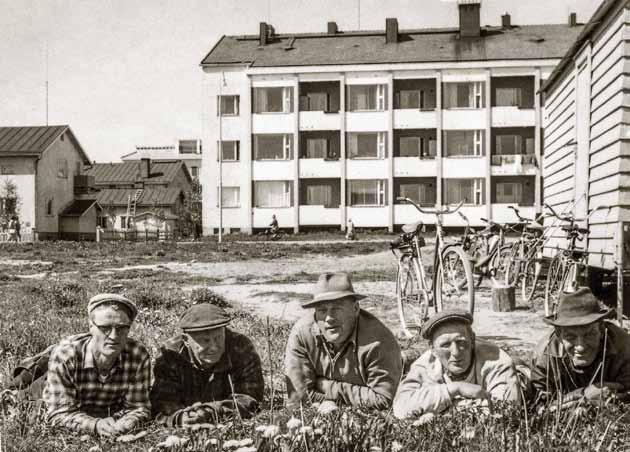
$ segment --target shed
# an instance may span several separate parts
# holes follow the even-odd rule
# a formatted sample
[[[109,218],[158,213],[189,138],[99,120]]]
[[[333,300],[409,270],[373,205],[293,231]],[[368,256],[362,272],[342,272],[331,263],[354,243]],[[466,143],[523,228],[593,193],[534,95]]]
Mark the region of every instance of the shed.
[[[96,233],[97,219],[100,215],[102,208],[96,199],[77,199],[64,209],[60,215],[59,224],[60,238],[66,240],[96,240]]]

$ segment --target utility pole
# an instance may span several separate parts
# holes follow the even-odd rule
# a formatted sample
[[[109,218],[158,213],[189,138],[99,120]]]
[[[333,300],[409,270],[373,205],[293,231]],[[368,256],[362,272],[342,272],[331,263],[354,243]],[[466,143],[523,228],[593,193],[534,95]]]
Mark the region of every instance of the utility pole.
[[[223,70],[221,73],[221,79],[219,85],[219,97],[218,101],[219,119],[219,143],[218,147],[219,175],[219,191],[218,195],[219,217],[219,232],[218,243],[222,243],[223,222],[222,213],[222,145],[223,147],[222,138],[222,114],[223,116],[222,107],[223,102],[222,95],[222,88],[225,82]]]
[[[361,14],[361,0],[357,0],[358,4],[358,12],[357,16],[358,20],[358,30],[362,29],[361,28],[361,24],[360,20]]]
[[[45,79],[45,106],[46,126],[50,125],[49,124],[49,68],[48,41],[47,40],[45,48],[46,52],[45,61],[45,68],[46,74]]]

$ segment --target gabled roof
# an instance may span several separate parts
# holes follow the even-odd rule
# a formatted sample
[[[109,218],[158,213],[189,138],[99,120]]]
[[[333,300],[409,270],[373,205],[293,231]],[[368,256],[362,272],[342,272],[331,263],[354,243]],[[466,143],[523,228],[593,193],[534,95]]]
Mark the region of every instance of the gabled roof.
[[[177,201],[182,191],[179,187],[171,187],[167,188],[161,187],[151,187],[143,189],[135,205],[141,207],[164,206],[173,206]],[[136,193],[137,189],[133,188],[124,188],[120,189],[102,189],[98,192],[90,195],[92,197],[96,197],[100,205],[105,206],[127,206],[129,198],[133,199]]]
[[[398,43],[385,44],[385,31],[365,32],[344,32],[333,34],[320,33],[275,35],[270,44],[260,47],[258,35],[235,36],[223,36],[202,61],[201,65],[232,65],[245,64],[255,67],[271,67],[317,65],[333,65],[397,63],[450,62],[505,60],[551,59],[561,58],[582,30],[583,26],[553,25],[525,25],[504,29],[497,27],[484,27],[481,38],[460,38],[458,28],[400,31]]]
[[[49,148],[62,134],[67,133],[77,147],[85,163],[89,163],[90,161],[86,153],[76,138],[68,125],[60,125],[56,126],[35,126],[13,127],[0,127],[0,156],[39,156]]]
[[[75,199],[61,214],[61,216],[68,217],[79,217],[86,213],[92,206],[96,205],[96,209],[102,210],[101,205],[96,201],[98,200],[91,198],[93,199]]]
[[[182,167],[190,180],[190,176],[182,160],[163,160],[161,161],[151,161],[150,168],[150,177],[144,179],[140,178],[140,170],[142,161],[125,161],[121,163],[98,163],[85,170],[86,175],[94,176],[94,182],[97,187],[102,185],[131,184],[142,180],[145,184],[155,184],[164,185],[173,181]]]

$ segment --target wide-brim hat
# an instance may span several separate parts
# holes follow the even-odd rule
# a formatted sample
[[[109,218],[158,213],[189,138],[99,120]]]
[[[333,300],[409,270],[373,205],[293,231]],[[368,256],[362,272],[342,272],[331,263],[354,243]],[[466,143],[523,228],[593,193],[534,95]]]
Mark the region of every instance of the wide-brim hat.
[[[602,305],[588,287],[582,287],[572,293],[564,292],[560,294],[557,311],[552,315],[548,316],[543,319],[545,323],[555,326],[561,327],[566,326],[581,326],[588,325],[609,317],[613,315],[614,311]]]
[[[458,309],[452,309],[439,312],[427,320],[423,325],[421,334],[424,339],[429,339],[432,337],[433,333],[437,327],[448,322],[457,322],[472,325],[473,321],[473,316],[469,311]]]
[[[302,303],[303,308],[313,307],[319,303],[337,300],[347,297],[353,297],[356,301],[367,297],[361,294],[355,293],[349,274],[342,272],[337,273],[325,273],[320,275],[313,291],[313,299]]]
[[[231,317],[221,308],[215,305],[207,303],[201,303],[192,306],[185,311],[180,318],[178,326],[186,333],[202,331],[214,329],[226,326],[231,321]]]
[[[134,321],[138,311],[136,305],[129,299],[119,294],[103,293],[93,296],[89,301],[87,307],[88,315],[90,315],[94,309],[101,305],[108,303],[115,303],[124,309],[129,316],[131,321]]]

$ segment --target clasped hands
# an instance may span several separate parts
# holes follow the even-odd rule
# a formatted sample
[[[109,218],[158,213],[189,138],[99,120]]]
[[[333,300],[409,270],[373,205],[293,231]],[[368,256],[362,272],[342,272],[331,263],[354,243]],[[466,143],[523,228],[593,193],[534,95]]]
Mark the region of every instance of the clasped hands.
[[[98,419],[95,425],[96,433],[101,436],[108,437],[112,437],[128,433],[130,431],[135,427],[135,421],[132,419],[125,419],[124,417],[116,420],[112,417]]]

